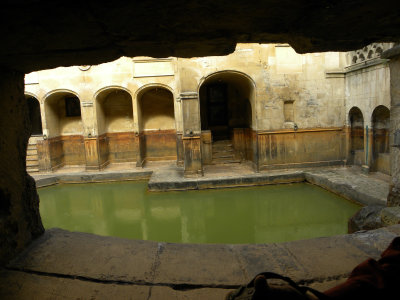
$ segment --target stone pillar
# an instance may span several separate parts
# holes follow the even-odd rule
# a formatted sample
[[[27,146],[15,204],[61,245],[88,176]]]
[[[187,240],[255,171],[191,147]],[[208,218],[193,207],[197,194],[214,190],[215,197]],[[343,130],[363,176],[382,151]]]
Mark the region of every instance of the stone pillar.
[[[365,172],[369,172],[371,170],[371,166],[373,161],[372,156],[373,134],[372,129],[370,125],[366,125],[364,129],[364,162],[362,166],[362,170]]]
[[[184,166],[184,156],[183,139],[183,135],[180,131],[180,133],[177,133],[177,166],[182,167]]]
[[[86,170],[90,171],[93,170],[100,170],[101,167],[99,142],[97,136],[98,132],[96,127],[97,123],[96,117],[94,109],[94,105],[93,101],[89,101],[81,100],[81,116],[83,127],[84,146],[85,156],[85,160]]]
[[[387,203],[388,206],[400,206],[400,144],[399,140],[400,134],[400,45],[399,45],[384,52],[381,58],[390,58],[389,66],[390,70],[390,92],[391,98],[390,121],[390,131],[389,144],[391,145],[390,150],[391,181]]]
[[[30,134],[30,127],[27,104],[24,94],[24,74],[10,70],[0,69],[0,110],[2,113],[0,120],[0,266],[4,266],[8,261],[21,251],[35,238],[42,234],[44,231],[39,212],[39,198],[36,191],[35,180],[26,173],[26,154],[28,142]]]
[[[102,165],[100,152],[99,141],[97,137],[85,137],[84,140],[85,153],[86,165],[86,170],[91,171],[96,170],[100,170]]]
[[[140,132],[137,137],[137,154],[136,163],[136,167],[143,167],[145,162],[145,138],[143,132]]]
[[[198,94],[195,92],[185,92],[180,94],[179,100],[182,101],[183,129],[183,135],[182,139],[183,143],[184,161],[184,176],[202,176],[203,174],[201,154],[201,131],[199,103]]]
[[[50,172],[52,171],[50,153],[49,143],[46,137],[46,140],[41,140],[37,142],[37,151],[38,157],[39,171],[42,172]]]
[[[351,128],[349,125],[345,125],[344,127],[344,131],[345,147],[344,146],[345,151],[344,155],[343,155],[346,161],[346,165],[354,164],[353,163],[353,156],[351,153]]]

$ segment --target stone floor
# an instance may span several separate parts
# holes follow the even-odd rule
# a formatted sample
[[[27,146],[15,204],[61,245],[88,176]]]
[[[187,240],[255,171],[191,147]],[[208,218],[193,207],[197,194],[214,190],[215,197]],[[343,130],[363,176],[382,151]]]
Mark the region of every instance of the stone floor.
[[[0,299],[185,299],[223,299],[225,294],[232,289],[249,281],[257,272],[270,271],[289,276],[296,281],[322,291],[344,281],[353,268],[362,261],[370,257],[377,259],[393,238],[400,234],[400,224],[382,229],[348,235],[289,242],[278,244],[262,244],[254,245],[184,244],[162,243],[97,236],[90,234],[71,232],[59,229],[50,229],[4,269],[0,270]]]

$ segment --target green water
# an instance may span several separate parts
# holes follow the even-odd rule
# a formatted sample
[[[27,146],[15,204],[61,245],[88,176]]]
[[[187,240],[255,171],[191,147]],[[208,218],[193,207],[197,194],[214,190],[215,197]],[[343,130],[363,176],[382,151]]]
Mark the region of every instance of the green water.
[[[152,193],[146,191],[147,182],[121,182],[115,183],[60,185],[39,189],[41,214],[45,228],[57,227],[73,231],[78,231],[125,238],[184,243],[261,243],[280,242],[341,234],[347,233],[347,221],[360,207],[336,195],[318,187],[303,183],[255,187],[193,191]]]

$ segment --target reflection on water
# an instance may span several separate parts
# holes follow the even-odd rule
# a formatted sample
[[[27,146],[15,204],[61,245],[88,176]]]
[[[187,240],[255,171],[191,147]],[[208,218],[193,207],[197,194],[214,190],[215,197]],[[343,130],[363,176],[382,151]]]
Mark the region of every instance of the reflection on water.
[[[279,242],[347,233],[347,219],[358,210],[358,206],[332,193],[312,185],[303,183],[257,187],[195,191],[152,193],[146,192],[147,182],[121,182],[116,183],[61,185],[39,189],[41,215],[46,228],[57,227],[73,231],[78,231],[110,236],[158,241],[192,243],[256,243]]]

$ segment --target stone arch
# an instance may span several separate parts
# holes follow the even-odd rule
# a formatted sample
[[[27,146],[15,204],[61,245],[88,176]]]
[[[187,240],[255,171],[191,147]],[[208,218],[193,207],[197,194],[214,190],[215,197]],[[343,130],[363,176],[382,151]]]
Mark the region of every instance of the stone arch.
[[[25,98],[28,104],[28,108],[29,118],[31,125],[31,136],[42,136],[43,134],[42,122],[40,104],[39,100],[32,94],[25,93]]]
[[[162,160],[177,160],[177,139],[175,119],[174,96],[172,89],[166,85],[158,84],[149,84],[142,87],[135,93],[137,101],[139,135],[140,139],[140,153],[141,161]]]
[[[390,151],[389,142],[390,120],[390,111],[387,107],[383,105],[378,105],[374,110],[372,114],[371,120],[372,128],[372,135],[373,139],[372,144],[372,156],[373,162],[372,166],[373,170],[382,172],[390,175]]]
[[[225,70],[210,74],[201,80],[198,89],[200,104],[201,128],[204,135],[211,134],[214,145],[217,146],[216,141],[221,140],[231,140],[233,146],[241,155],[241,159],[253,160],[252,141],[252,129],[254,129],[255,119],[254,108],[256,93],[256,86],[254,80],[248,75],[239,71],[229,70]]]
[[[95,110],[97,126],[99,149],[99,155],[100,167],[103,167],[110,163],[117,162],[132,162],[136,160],[136,140],[133,130],[133,104],[131,92],[127,89],[120,86],[108,86],[97,91],[94,96]]]
[[[47,141],[51,165],[52,170],[65,166],[80,166],[85,164],[85,157],[83,133],[83,125],[81,115],[81,104],[77,94],[70,90],[63,90],[61,89],[52,91],[46,94],[44,98],[45,125],[44,136]]]
[[[358,107],[355,106],[350,109],[348,114],[350,130],[350,156],[349,163],[359,165],[365,164],[364,151],[364,119],[363,115],[361,111]]]
[[[226,108],[228,127],[245,127],[252,128],[253,120],[253,109],[255,101],[255,82],[251,77],[244,73],[237,71],[227,70],[225,71],[221,71],[210,74],[201,80],[198,88],[198,92],[200,99],[200,112],[201,116],[202,130],[205,130],[209,128],[207,112],[208,114],[207,100],[208,102],[207,88],[211,86],[220,87],[227,90],[225,91],[228,103]],[[238,110],[234,110],[236,106]]]

